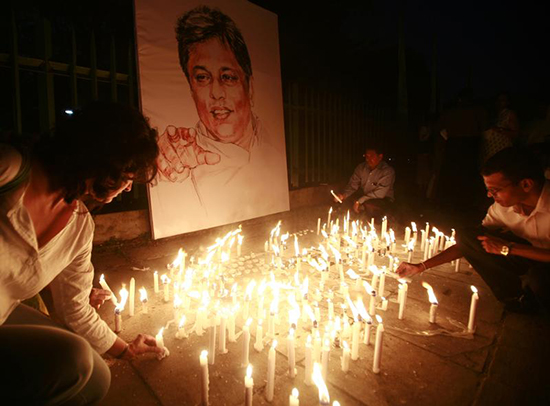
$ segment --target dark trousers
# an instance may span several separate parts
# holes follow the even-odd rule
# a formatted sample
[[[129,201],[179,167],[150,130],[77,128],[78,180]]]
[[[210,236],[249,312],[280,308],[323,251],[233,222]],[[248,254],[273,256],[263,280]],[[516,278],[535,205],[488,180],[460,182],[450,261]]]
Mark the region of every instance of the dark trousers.
[[[97,404],[107,393],[110,385],[110,370],[99,354],[95,351],[85,339],[64,329],[43,314],[21,303],[10,315],[4,324],[0,326],[0,358],[2,366],[0,370],[0,390],[6,405],[53,405],[76,406]]]
[[[510,233],[501,233],[481,227],[457,230],[457,240],[462,254],[488,285],[497,299],[504,303],[518,299],[524,292],[526,286],[532,290],[541,306],[548,312],[550,293],[550,264],[536,261],[513,255],[506,256],[487,253],[476,236],[485,235],[492,235],[510,241],[523,244],[530,243]]]
[[[388,198],[384,198],[382,199],[372,199],[368,200],[361,205],[361,209],[359,216],[363,217],[366,221],[370,221],[372,217],[379,221],[384,216],[393,217],[393,212],[394,202]],[[352,195],[341,204],[337,204],[333,206],[337,215],[344,214],[349,210],[353,214],[352,210],[354,203],[359,197]]]

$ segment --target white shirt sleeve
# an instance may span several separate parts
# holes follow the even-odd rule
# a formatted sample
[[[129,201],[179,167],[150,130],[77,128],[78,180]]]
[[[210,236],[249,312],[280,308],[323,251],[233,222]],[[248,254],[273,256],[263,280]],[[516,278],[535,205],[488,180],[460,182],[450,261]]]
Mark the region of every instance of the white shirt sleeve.
[[[110,329],[106,322],[102,320],[96,311],[89,303],[89,297],[93,284],[94,270],[91,260],[93,225],[89,241],[89,242],[79,255],[51,282],[51,287],[56,313],[64,324],[72,331],[86,339],[98,353],[102,354],[112,347],[118,336]]]
[[[506,226],[502,221],[498,211],[497,203],[495,203],[490,206],[486,215],[482,222],[482,225],[487,228],[492,229],[502,228]]]

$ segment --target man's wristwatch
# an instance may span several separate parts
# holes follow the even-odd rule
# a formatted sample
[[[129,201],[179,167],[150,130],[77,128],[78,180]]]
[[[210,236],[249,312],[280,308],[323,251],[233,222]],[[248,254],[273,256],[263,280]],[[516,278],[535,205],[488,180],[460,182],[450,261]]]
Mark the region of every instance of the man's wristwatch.
[[[509,255],[510,252],[513,246],[513,243],[511,243],[507,245],[503,245],[501,248],[501,252],[500,250],[501,255],[505,256]]]

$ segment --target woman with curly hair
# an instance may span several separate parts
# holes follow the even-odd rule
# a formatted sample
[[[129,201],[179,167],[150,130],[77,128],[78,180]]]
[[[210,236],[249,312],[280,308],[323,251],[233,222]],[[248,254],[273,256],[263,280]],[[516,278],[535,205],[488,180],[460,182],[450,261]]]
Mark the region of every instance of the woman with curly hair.
[[[28,155],[7,144],[0,144],[0,355],[5,373],[0,382],[0,387],[7,404],[80,405],[96,403],[104,397],[110,385],[110,371],[100,355],[106,353],[114,357],[128,359],[147,352],[160,353],[153,337],[141,334],[129,344],[115,334],[93,309],[104,300],[93,296],[92,286],[94,271],[91,259],[94,226],[92,218],[84,202],[101,205],[110,202],[123,191],[129,191],[134,181],[149,182],[156,176],[157,134],[140,112],[129,107],[112,103],[93,103],[59,125],[51,135],[42,137]],[[46,286],[50,288],[59,323],[20,302],[34,296]]]

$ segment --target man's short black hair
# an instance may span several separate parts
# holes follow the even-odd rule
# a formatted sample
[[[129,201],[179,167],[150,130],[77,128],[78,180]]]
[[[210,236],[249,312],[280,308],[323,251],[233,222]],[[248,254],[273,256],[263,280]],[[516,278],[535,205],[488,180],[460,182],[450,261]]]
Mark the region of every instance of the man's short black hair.
[[[500,151],[486,161],[481,170],[482,176],[488,176],[497,173],[501,173],[509,180],[517,184],[524,179],[531,179],[541,185],[545,180],[543,168],[536,156],[526,149],[518,147],[510,147]]]
[[[252,74],[252,68],[250,56],[244,39],[240,31],[233,20],[218,9],[205,6],[199,6],[182,15],[178,20],[176,26],[176,37],[178,44],[178,49],[180,65],[188,80],[189,80],[188,66],[190,51],[194,45],[205,42],[213,38],[217,39],[223,44],[229,47],[245,74],[246,81],[247,85]]]
[[[378,155],[386,153],[385,152],[385,148],[384,148],[378,143],[370,143],[366,146],[365,151],[365,152],[369,150],[375,151]]]

